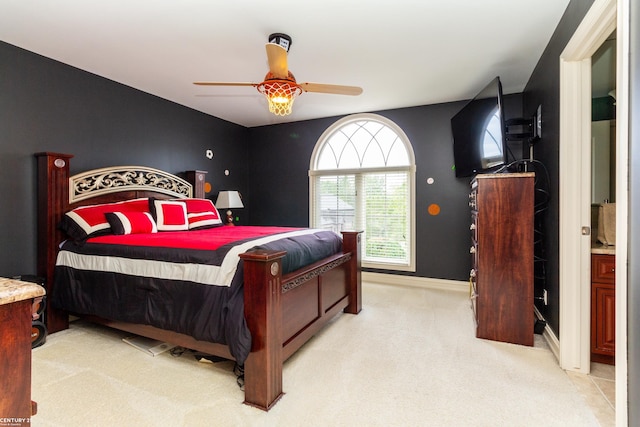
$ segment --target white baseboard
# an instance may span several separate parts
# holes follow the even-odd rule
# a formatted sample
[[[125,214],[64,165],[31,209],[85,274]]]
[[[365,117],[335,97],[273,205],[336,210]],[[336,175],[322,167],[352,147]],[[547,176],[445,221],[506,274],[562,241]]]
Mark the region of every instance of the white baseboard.
[[[559,340],[551,328],[547,324],[543,333],[543,337],[544,337],[551,351],[554,355],[559,363],[560,359],[560,355]],[[538,319],[546,321],[543,316],[538,309],[534,307],[535,314]]]
[[[410,276],[368,272],[362,272],[362,281],[374,283],[378,283],[392,285],[396,285],[420,287],[456,291],[469,293],[469,283],[465,281],[461,281]]]

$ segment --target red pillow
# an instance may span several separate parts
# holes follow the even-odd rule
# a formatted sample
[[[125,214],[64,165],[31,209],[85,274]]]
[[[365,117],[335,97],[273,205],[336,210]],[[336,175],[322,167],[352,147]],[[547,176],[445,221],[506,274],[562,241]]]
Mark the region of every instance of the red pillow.
[[[188,226],[190,230],[197,229],[211,228],[224,225],[217,209],[211,200],[205,199],[184,199],[182,200],[186,205],[188,221],[189,225]]]
[[[111,230],[105,214],[109,212],[149,212],[149,202],[147,198],[141,198],[120,202],[79,207],[68,212],[64,215],[59,227],[68,235],[77,242],[82,242],[88,238],[93,236],[109,234]]]
[[[188,230],[188,224],[186,207],[185,203],[181,201],[163,200],[153,200],[153,208],[152,210],[155,215],[156,222],[158,231],[173,231]]]
[[[148,212],[112,212],[104,214],[106,217],[111,227],[112,232],[117,235],[153,233],[157,233],[157,227],[150,213]]]

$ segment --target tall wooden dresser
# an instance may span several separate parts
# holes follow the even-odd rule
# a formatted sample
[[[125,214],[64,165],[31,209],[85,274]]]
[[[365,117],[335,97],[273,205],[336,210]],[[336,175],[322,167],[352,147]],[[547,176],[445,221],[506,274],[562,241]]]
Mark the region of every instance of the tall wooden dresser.
[[[472,268],[470,274],[471,298],[476,324],[476,336],[480,338],[532,346],[534,337],[534,172],[521,173],[489,174],[478,175],[472,180],[469,204],[471,209],[471,244]]]

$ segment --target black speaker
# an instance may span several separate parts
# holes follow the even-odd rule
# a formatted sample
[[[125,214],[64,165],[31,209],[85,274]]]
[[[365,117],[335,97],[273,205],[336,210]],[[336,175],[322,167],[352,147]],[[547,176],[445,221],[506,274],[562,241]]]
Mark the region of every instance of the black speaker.
[[[546,326],[546,321],[540,319],[536,319],[535,321],[534,328],[534,333],[537,334],[544,334],[544,333]]]
[[[31,341],[32,349],[38,347],[42,345],[46,342],[47,330],[46,326],[42,321],[38,320],[34,320],[32,323]]]
[[[32,330],[31,335],[32,345],[32,349],[42,345],[46,342],[47,331],[46,324],[46,294],[37,305],[34,306],[34,316],[32,322]],[[33,275],[22,275],[13,277],[13,279],[34,283],[39,285],[45,287],[45,280],[41,277]]]

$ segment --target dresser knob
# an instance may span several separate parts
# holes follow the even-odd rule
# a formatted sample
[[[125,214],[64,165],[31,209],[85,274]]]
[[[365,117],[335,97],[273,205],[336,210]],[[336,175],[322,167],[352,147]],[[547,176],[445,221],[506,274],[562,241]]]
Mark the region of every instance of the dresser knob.
[[[473,246],[471,246],[469,251],[471,254],[475,254],[476,252],[476,248]]]

